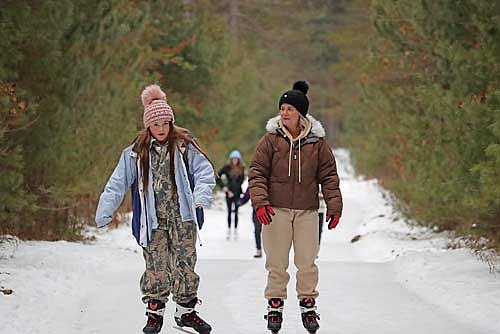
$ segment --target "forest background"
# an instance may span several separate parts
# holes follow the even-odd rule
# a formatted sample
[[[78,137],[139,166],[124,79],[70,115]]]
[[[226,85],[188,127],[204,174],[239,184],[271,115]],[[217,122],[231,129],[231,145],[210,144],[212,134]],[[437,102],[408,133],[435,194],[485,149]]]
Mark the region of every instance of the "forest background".
[[[145,85],[158,82],[164,89],[176,115],[176,124],[191,129],[218,167],[223,165],[230,150],[239,148],[248,164],[268,118],[277,114],[277,98],[297,80],[306,79],[310,84],[311,113],[323,122],[331,145],[349,148],[358,172],[377,179],[396,196],[402,212],[410,219],[438,230],[453,230],[476,241],[486,236],[489,246],[500,247],[500,1],[446,0],[219,0],[98,0],[4,0],[0,1],[0,234],[12,234],[25,239],[79,240],[83,225],[93,223],[96,201],[121,152],[142,128],[142,110],[139,95]]]

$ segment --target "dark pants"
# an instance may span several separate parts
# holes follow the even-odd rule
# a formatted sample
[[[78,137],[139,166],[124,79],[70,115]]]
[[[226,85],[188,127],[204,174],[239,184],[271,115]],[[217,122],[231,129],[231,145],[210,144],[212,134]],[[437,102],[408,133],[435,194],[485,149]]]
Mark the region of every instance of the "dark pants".
[[[254,226],[254,233],[255,237],[256,247],[257,250],[261,250],[261,236],[262,226],[258,220],[257,218],[255,209],[253,209],[252,218],[252,219]]]
[[[321,242],[321,237],[323,228],[324,218],[324,213],[318,213],[319,223],[319,237],[318,244],[322,243]]]
[[[237,228],[238,224],[238,218],[239,198],[239,194],[234,194],[236,195],[230,198],[226,195],[227,210],[228,212],[227,220],[228,224],[228,228],[231,228],[231,214],[233,210],[233,206],[234,208],[234,227]]]

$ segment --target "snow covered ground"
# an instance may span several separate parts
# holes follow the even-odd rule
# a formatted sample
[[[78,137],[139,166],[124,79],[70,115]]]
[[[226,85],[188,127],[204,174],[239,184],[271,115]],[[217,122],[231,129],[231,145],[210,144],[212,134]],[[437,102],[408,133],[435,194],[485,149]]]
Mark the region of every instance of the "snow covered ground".
[[[467,249],[446,249],[449,240],[446,234],[435,234],[423,228],[413,227],[398,217],[386,194],[374,181],[355,177],[346,150],[337,150],[337,155],[345,206],[340,225],[334,231],[324,230],[319,258],[320,280],[318,304],[321,317],[319,333],[421,334],[430,333],[470,334],[475,333],[500,333],[500,277],[490,273],[487,265],[479,260]],[[47,242],[20,242],[15,249],[0,248],[0,290],[13,290],[12,294],[0,294],[0,334],[27,333],[140,333],[145,319],[138,283],[144,267],[141,250],[132,238],[129,225],[115,229],[90,230],[97,238],[91,243]],[[199,259],[197,268],[201,277],[200,298],[204,301],[198,310],[213,326],[215,334],[264,333],[266,324],[263,319],[266,303],[263,297],[266,275],[263,259],[254,259],[253,227],[248,204],[240,209],[240,227],[227,241],[225,209],[221,194],[217,194],[213,208],[206,212],[206,222],[201,234],[203,246],[198,248]],[[294,265],[290,263],[289,297],[285,304],[283,334],[303,333],[295,292]],[[169,303],[163,333],[177,333],[173,327],[173,304]],[[350,242],[354,236],[360,236],[357,242]]]

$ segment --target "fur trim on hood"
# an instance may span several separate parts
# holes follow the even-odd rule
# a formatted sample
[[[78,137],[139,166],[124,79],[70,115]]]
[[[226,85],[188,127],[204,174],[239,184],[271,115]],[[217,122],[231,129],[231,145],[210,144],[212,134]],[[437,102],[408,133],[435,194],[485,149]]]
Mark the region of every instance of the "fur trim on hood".
[[[326,133],[321,123],[309,114],[307,114],[305,118],[307,118],[311,123],[311,133],[319,138],[321,138],[325,137]],[[266,131],[270,133],[277,133],[279,126],[280,115],[278,115],[274,117],[270,119],[269,119],[266,125]]]

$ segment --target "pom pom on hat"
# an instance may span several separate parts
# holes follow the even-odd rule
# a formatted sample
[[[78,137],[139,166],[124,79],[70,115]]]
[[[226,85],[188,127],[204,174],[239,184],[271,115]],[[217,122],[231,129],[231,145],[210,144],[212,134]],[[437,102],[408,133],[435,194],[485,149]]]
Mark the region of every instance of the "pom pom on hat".
[[[161,89],[158,85],[153,84],[146,87],[143,91],[141,95],[141,98],[143,106],[145,107],[155,100],[162,100],[166,101],[166,95]]]
[[[172,109],[168,103],[167,104],[166,95],[161,89],[158,85],[150,85],[145,88],[141,94],[142,103],[144,107],[143,122],[146,129],[148,128],[156,122],[163,120],[169,122],[174,122],[174,115]]]
[[[305,81],[296,81],[293,85],[292,89],[301,91],[304,95],[307,95],[308,89],[309,91],[309,86],[307,82]]]

